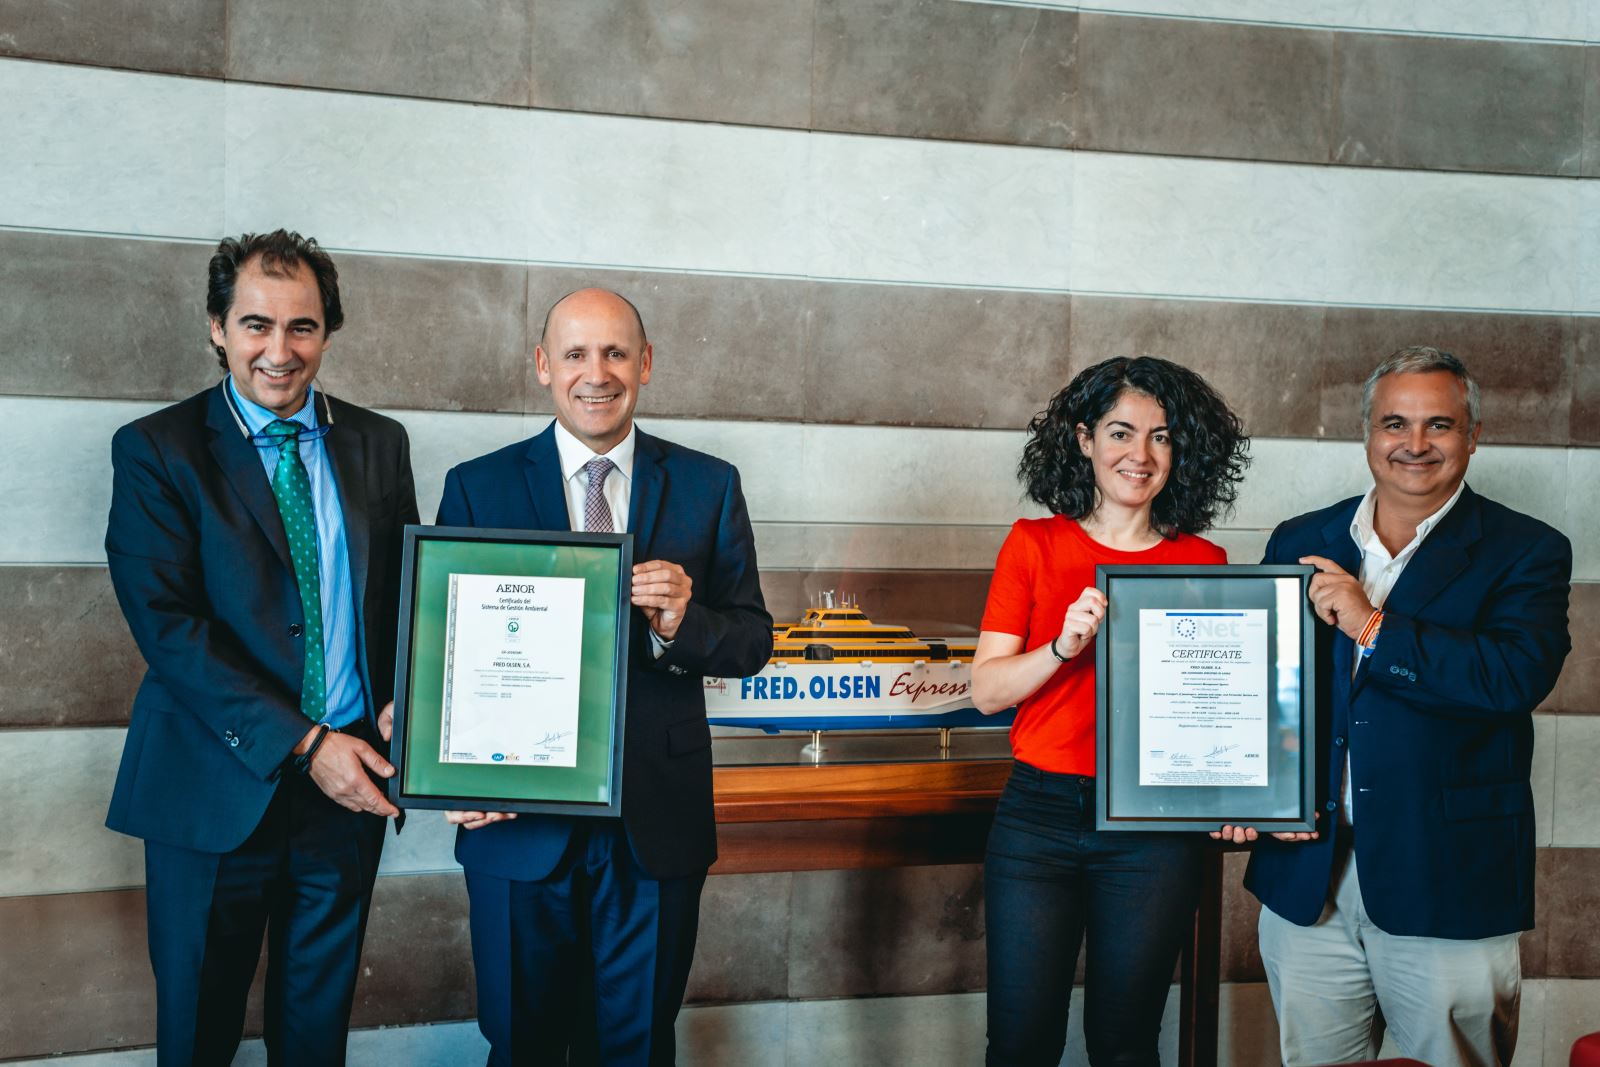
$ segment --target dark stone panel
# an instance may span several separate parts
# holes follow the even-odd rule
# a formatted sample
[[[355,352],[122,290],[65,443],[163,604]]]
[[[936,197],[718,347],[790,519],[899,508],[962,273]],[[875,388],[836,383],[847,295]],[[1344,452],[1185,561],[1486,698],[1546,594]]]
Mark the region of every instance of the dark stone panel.
[[[208,245],[7,231],[0,231],[0,331],[0,394],[177,400],[216,383],[221,372],[208,342],[205,306],[207,264],[212,250]]]
[[[0,566],[0,602],[12,606],[0,623],[0,674],[8,683],[0,695],[0,728],[123,725],[145,667],[120,612],[104,566]],[[876,619],[904,624],[926,636],[958,636],[976,634],[990,582],[988,571],[897,570],[883,571],[823,571],[767,570],[760,575],[768,607],[778,621],[796,621],[820,589],[857,595],[863,608]]]
[[[806,128],[811,110],[812,0],[702,0],[692,3],[659,4],[641,0],[531,0],[533,39],[533,105],[539,108]]]
[[[0,1056],[21,1058],[75,1051],[154,1043],[155,1032],[154,984],[146,948],[145,894],[141,889],[91,893],[0,898],[0,1004]]]
[[[1022,428],[1069,379],[1069,346],[1073,301],[1069,295],[944,288],[824,283],[810,284],[804,419],[816,422],[935,426]]]
[[[1153,355],[1174,361],[1201,373],[1241,417],[1249,434],[1263,436],[1312,437],[1318,434],[1321,369],[1318,357],[1323,308],[1286,305],[1078,296],[1073,298],[1072,351],[1074,369],[1080,369],[1114,356]]]
[[[318,2],[314,0],[231,0],[228,12],[228,78],[248,81],[523,106],[530,104],[530,37],[528,0],[454,0],[447,9],[427,0],[387,0],[381,5]]]
[[[1582,582],[1573,584],[1569,604],[1569,629],[1572,646],[1555,691],[1545,705],[1548,709],[1566,713],[1600,715],[1600,583]]]
[[[1328,159],[1333,31],[1084,13],[1079,22],[1080,147],[1100,150],[1318,163]]]
[[[53,0],[47,4],[33,0],[0,0],[0,55],[172,73],[216,77],[223,74],[227,0]]]
[[[864,871],[803,872],[793,875],[788,996],[795,998],[942,993],[983,989],[986,975],[982,869],[979,864]]]
[[[0,727],[39,727],[116,725],[126,723],[134,693],[144,673],[144,665],[123,618],[104,566],[0,566],[0,603],[8,606],[0,618],[0,677],[6,680],[0,691]]]
[[[1572,384],[1572,399],[1569,432],[1571,443],[1586,445],[1600,444],[1600,317],[1583,316],[1574,318],[1576,337],[1575,363]]]
[[[144,890],[117,891],[0,898],[0,1004],[0,1055],[11,1058],[152,1044],[155,1036],[155,989],[147,952]],[[460,874],[381,877],[377,883],[352,1018],[353,1027],[403,1024],[473,1017],[475,1008],[465,888]],[[260,1035],[264,953],[250,997],[245,1030],[248,1037]]]
[[[690,1003],[780,1000],[787,996],[791,882],[793,874],[777,873],[715,876],[708,879],[701,899],[699,934],[686,999]]]
[[[1600,933],[1594,920],[1600,909],[1600,848],[1548,848],[1539,851],[1538,874],[1537,921],[1547,934],[1545,976],[1555,978],[1600,978]]]
[[[817,0],[815,55],[812,80],[814,129],[885,135],[1065,147],[1075,143],[1075,61],[1078,15],[1073,12],[930,0]]]
[[[1552,175],[1578,175],[1582,153],[1585,49],[1570,45],[1342,32],[1335,36],[1333,161],[1342,164]]]
[[[1242,884],[1250,855],[1249,851],[1231,852],[1225,856],[1221,922],[1221,980],[1225,982],[1261,982],[1266,980],[1264,968],[1259,949],[1257,927],[1262,905]]]
[[[534,380],[525,309],[528,267],[516,265],[346,254],[336,256],[347,325],[334,336],[323,365],[322,379],[332,393],[366,406],[436,410],[523,412]]]
[[[530,364],[549,308],[561,297],[583,287],[598,286],[619,292],[639,308],[654,349],[651,381],[640,390],[639,415],[796,420],[804,383],[803,356],[806,283],[741,277],[571,268],[536,268],[531,269],[527,305]],[[552,412],[548,393],[531,373],[529,411]]]
[[[352,1027],[390,1026],[476,1017],[476,993],[468,920],[468,900],[463,876],[459,873],[383,877],[377,880],[352,1014]]]
[[[1573,318],[1567,316],[1420,310],[1331,307],[1327,309],[1319,363],[1322,367],[1321,436],[1343,439],[1360,439],[1360,394],[1366,378],[1377,364],[1401,347],[1423,344],[1443,348],[1459,356],[1478,380],[1482,391],[1483,443],[1566,444],[1569,440],[1568,415],[1573,389],[1576,344]]]

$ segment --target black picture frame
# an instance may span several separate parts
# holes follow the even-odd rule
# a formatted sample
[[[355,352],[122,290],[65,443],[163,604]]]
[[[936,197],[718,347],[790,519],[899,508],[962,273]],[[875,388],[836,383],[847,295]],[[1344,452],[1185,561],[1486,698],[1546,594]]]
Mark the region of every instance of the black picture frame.
[[[621,815],[623,754],[631,621],[631,580],[634,547],[632,534],[516,530],[410,525],[404,529],[391,758],[397,772],[388,781],[389,800],[403,809],[447,809],[615,817]],[[451,566],[455,573],[586,577],[581,625],[584,629],[580,692],[577,768],[447,763],[439,759],[443,694],[437,683],[443,665],[435,666],[442,624],[437,617],[441,573],[447,586]]]
[[[1265,833],[1314,830],[1317,770],[1315,618],[1307,593],[1315,568],[1303,565],[1147,566],[1100,565],[1095,584],[1107,598],[1107,613],[1096,639],[1096,829],[1150,831],[1215,830],[1226,824],[1252,826]],[[1189,772],[1200,781],[1157,784],[1141,783],[1140,705],[1141,611],[1156,611],[1171,615],[1241,615],[1252,609],[1267,611],[1267,712],[1264,785],[1208,782],[1209,771]]]

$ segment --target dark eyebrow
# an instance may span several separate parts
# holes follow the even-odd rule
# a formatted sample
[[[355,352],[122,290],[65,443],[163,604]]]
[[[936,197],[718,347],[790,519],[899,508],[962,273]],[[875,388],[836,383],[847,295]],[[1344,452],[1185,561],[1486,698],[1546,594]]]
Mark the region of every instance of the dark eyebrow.
[[[1131,424],[1121,420],[1110,420],[1107,425],[1123,427],[1131,431],[1137,432],[1137,428]],[[1152,433],[1166,432],[1168,428],[1165,424],[1152,428]]]
[[[255,313],[248,313],[240,316],[238,321],[245,324],[254,323],[258,323],[269,326],[274,324],[274,320],[268,316]]]
[[[1419,421],[1430,422],[1441,422],[1453,425],[1458,421],[1456,417],[1442,414],[1438,414],[1424,417]],[[1394,420],[1407,421],[1407,417],[1399,413],[1392,412],[1380,416],[1378,421],[1383,422]]]

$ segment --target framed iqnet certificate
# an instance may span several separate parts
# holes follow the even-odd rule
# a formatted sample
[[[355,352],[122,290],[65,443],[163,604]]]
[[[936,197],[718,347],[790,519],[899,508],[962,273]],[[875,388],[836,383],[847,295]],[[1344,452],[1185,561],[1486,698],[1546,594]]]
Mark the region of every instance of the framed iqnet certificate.
[[[633,544],[631,535],[479,529],[407,525],[404,538],[396,681],[390,798],[398,807],[605,815],[620,815]]]
[[[1315,568],[1297,565],[1155,566],[1098,566],[1097,587],[1107,596],[1107,613],[1097,637],[1097,830],[1212,830],[1231,823],[1277,832],[1313,829],[1316,780],[1313,615],[1306,592]]]

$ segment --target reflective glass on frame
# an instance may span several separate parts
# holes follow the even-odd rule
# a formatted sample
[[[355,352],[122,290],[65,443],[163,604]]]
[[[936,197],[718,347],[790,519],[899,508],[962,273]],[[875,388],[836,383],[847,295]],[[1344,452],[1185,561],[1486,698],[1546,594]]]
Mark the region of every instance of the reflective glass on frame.
[[[1306,661],[1307,637],[1303,568],[1230,567],[1226,568],[1149,568],[1143,573],[1127,573],[1131,568],[1105,568],[1108,616],[1100,635],[1100,764],[1101,825],[1151,829],[1231,823],[1288,828],[1312,819],[1306,792],[1314,737]]]

